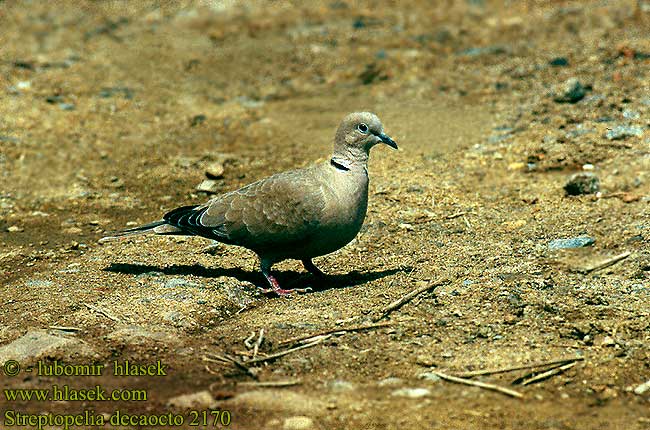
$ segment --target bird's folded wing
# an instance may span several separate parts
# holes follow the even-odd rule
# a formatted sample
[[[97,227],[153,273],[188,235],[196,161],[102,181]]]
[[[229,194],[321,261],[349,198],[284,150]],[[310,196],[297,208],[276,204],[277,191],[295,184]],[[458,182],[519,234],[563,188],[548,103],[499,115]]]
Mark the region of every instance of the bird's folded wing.
[[[231,243],[243,245],[255,249],[295,244],[308,240],[320,224],[325,206],[325,197],[322,185],[316,172],[311,169],[280,173],[219,197],[206,204],[199,221],[202,226],[212,229],[214,234]]]

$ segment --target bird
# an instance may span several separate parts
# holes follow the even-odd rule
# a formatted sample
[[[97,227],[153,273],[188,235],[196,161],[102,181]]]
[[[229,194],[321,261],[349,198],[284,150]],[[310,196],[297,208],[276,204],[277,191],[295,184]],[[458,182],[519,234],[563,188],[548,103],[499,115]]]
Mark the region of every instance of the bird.
[[[306,270],[318,277],[326,276],[313,262],[314,258],[334,252],[352,241],[360,230],[367,212],[369,179],[368,161],[371,148],[380,143],[398,150],[396,142],[383,131],[383,125],[376,114],[368,112],[356,112],[348,115],[342,120],[335,134],[333,152],[329,160],[304,168],[281,172],[213,198],[203,204],[179,207],[166,213],[160,220],[125,230],[100,239],[101,243],[140,234],[152,233],[160,235],[192,235],[246,248],[257,254],[260,268],[270,288],[263,288],[264,292],[284,296],[296,292],[304,292],[311,289],[283,289],[270,271],[274,264],[287,259],[300,260]]]

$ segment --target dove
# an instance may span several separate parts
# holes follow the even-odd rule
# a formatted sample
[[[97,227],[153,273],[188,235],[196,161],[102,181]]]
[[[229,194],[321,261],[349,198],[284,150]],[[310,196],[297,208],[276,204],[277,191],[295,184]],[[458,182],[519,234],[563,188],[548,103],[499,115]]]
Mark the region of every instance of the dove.
[[[312,260],[340,249],[354,239],[360,230],[365,218],[368,204],[368,162],[370,149],[381,142],[397,150],[397,143],[384,132],[380,119],[371,112],[358,112],[346,115],[336,131],[332,156],[327,161],[304,168],[282,172],[213,198],[204,204],[179,207],[165,214],[161,220],[119,232],[112,236],[101,238],[100,243],[139,234],[152,233],[162,235],[193,235],[247,248],[257,254],[261,271],[271,288],[263,291],[283,295],[305,291],[305,289],[283,289],[270,271],[274,264],[287,259],[300,260],[307,271],[318,277],[325,276]]]

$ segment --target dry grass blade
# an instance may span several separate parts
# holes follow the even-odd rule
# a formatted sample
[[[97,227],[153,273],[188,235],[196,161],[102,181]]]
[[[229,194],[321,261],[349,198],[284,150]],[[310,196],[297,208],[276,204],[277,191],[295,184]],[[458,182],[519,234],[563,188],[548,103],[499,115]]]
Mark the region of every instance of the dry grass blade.
[[[109,312],[103,309],[85,302],[84,304],[88,309],[98,313],[115,322],[120,322],[120,319]]]
[[[325,340],[330,338],[333,335],[322,336],[319,340],[310,343],[293,348],[283,351],[268,355],[264,357],[258,357],[250,360],[246,362],[247,366],[254,363],[270,361],[291,353],[314,346],[321,343]]]
[[[561,373],[577,364],[577,361],[576,361],[560,366],[553,368],[542,373],[540,373],[527,379],[522,380],[520,383],[523,386],[546,379],[557,374]]]
[[[496,385],[492,384],[484,383],[468,379],[460,378],[442,373],[437,371],[431,372],[444,380],[456,383],[467,385],[498,392],[512,397],[518,398],[522,398],[524,395],[516,391]]]
[[[625,259],[631,255],[631,252],[628,251],[613,257],[609,258],[594,265],[586,268],[581,271],[584,273],[589,273],[606,268],[615,264]]]
[[[384,323],[379,323],[364,325],[328,329],[318,332],[288,339],[279,342],[279,345],[285,345],[292,344],[307,340],[321,336],[331,334],[336,334],[348,332],[362,331],[375,329],[389,326],[394,323],[388,322],[382,322]]]
[[[443,285],[449,284],[451,281],[447,278],[446,278],[439,281],[425,285],[410,292],[399,299],[393,302],[386,307],[382,310],[380,316],[374,318],[374,321],[378,321],[384,318],[394,311],[415,298],[418,295]]]
[[[282,387],[293,386],[302,384],[302,380],[297,380],[275,381],[270,381],[238,382],[237,384],[238,386],[259,387]]]
[[[242,362],[235,358],[227,355],[222,356],[215,354],[211,354],[212,357],[208,357],[206,356],[202,357],[203,361],[215,363],[224,364],[230,363],[241,369],[246,373],[255,379],[257,379],[257,373],[252,369]]]
[[[491,375],[510,372],[519,370],[537,368],[551,366],[555,365],[560,366],[572,362],[584,360],[584,357],[573,357],[575,358],[553,360],[549,361],[533,363],[496,369],[489,369],[456,373],[455,376],[463,378],[467,378],[477,376]]]

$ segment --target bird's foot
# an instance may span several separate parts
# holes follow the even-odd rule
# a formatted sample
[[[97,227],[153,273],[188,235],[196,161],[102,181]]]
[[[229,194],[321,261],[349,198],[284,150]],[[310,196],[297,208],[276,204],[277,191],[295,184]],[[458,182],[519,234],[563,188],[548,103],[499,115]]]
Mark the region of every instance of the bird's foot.
[[[265,273],[265,277],[271,286],[271,288],[262,288],[263,294],[268,294],[273,293],[279,296],[286,296],[290,295],[294,293],[307,293],[313,291],[311,287],[304,288],[300,288],[286,289],[281,288],[277,280],[271,274]]]
[[[272,288],[260,288],[264,294],[276,294],[279,296],[286,296],[290,295],[294,293],[299,293],[303,294],[312,292],[313,290],[310,286],[305,288],[298,288],[288,289],[276,288],[278,289]]]

